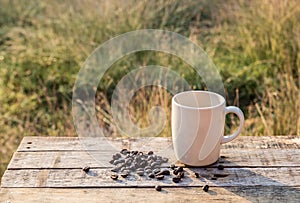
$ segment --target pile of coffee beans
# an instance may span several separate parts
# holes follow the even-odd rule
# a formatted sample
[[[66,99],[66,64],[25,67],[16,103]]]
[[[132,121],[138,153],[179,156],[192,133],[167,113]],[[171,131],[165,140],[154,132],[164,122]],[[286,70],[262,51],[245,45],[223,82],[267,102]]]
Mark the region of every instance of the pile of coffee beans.
[[[110,177],[114,180],[118,180],[119,174],[123,178],[128,178],[129,174],[134,173],[140,176],[146,176],[151,179],[163,180],[167,176],[171,176],[173,183],[179,183],[185,175],[183,167],[180,167],[173,164],[166,168],[165,169],[161,168],[161,165],[168,162],[168,158],[163,157],[161,156],[155,155],[153,151],[150,151],[146,153],[139,151],[131,151],[123,148],[120,152],[113,155],[111,160],[109,162],[115,167],[110,171],[114,172]],[[161,191],[161,186],[158,185],[154,187],[157,191]]]
[[[166,163],[168,162],[168,158],[163,157],[161,156],[155,155],[153,151],[148,151],[150,152],[145,153],[141,151],[131,151],[126,149],[122,149],[119,153],[117,153],[112,156],[112,160],[110,160],[110,163],[114,165],[114,167],[111,171],[116,173],[120,173],[121,177],[125,178],[131,173],[135,173],[140,176],[147,176],[150,178],[155,178],[159,180],[163,180],[165,175],[170,175],[170,171],[168,169],[160,170],[161,164]],[[112,179],[116,180],[115,176],[112,177]]]
[[[184,171],[183,167],[179,167],[174,165],[173,163],[170,167],[173,171],[173,175],[176,176],[172,178],[172,181],[176,183],[180,182],[183,177],[184,179]]]
[[[114,180],[118,180],[119,176],[123,178],[127,178],[131,173],[136,174],[139,176],[145,176],[152,179],[163,180],[167,175],[171,178],[174,183],[179,183],[185,176],[185,172],[183,167],[178,166],[171,164],[168,168],[162,169],[161,165],[168,162],[168,158],[165,158],[161,156],[155,155],[153,151],[148,151],[150,152],[145,153],[141,151],[131,151],[123,148],[120,152],[113,155],[111,160],[109,162],[115,167],[110,170],[114,173],[109,176]],[[202,189],[206,192],[210,189],[208,185],[204,185]],[[155,188],[157,191],[161,191],[162,187],[156,184]],[[218,165],[218,170],[224,170],[224,165]],[[192,175],[196,178],[200,177],[199,173],[196,172]],[[83,168],[84,171],[88,171],[90,168]],[[213,178],[218,178],[214,176]]]

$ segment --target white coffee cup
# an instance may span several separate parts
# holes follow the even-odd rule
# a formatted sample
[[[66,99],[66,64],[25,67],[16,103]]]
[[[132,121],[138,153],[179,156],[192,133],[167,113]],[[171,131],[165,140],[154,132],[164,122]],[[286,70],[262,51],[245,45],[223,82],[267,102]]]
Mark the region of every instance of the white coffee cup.
[[[242,111],[238,107],[230,106],[226,107],[226,103],[224,97],[215,93],[207,91],[187,91],[176,94],[172,99],[172,134],[173,146],[176,158],[181,162],[187,165],[194,166],[204,166],[209,165],[217,161],[219,157],[221,144],[231,141],[239,135],[242,129],[244,122],[244,116]],[[230,135],[224,136],[225,115],[229,113],[233,113],[237,115],[240,121],[237,131]]]

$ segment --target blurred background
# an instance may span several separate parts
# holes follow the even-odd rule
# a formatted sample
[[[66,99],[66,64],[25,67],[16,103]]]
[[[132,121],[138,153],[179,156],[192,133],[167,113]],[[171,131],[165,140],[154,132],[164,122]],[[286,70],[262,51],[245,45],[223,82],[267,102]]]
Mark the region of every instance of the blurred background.
[[[223,79],[227,98],[227,105],[237,105],[244,111],[246,119],[242,136],[274,135],[300,135],[300,74],[300,0],[294,0],[203,0],[199,1],[189,0],[182,1],[176,0],[165,1],[161,0],[146,1],[136,0],[127,1],[123,0],[67,0],[63,1],[55,0],[48,1],[40,0],[23,1],[19,0],[0,0],[0,178],[3,173],[13,153],[16,149],[23,136],[76,136],[71,113],[72,90],[78,71],[92,51],[105,41],[123,33],[139,29],[153,28],[173,31],[191,39],[204,49],[215,63]],[[162,53],[145,51],[123,57],[109,69],[99,84],[96,97],[96,110],[99,123],[105,130],[107,136],[118,136],[118,132],[111,116],[110,101],[114,88],[120,79],[133,69],[148,65],[159,65],[171,68],[187,80],[193,89],[205,89],[205,85],[190,66],[177,57]],[[170,136],[170,107],[172,95],[165,90],[153,85],[139,90],[132,99],[129,109],[133,121],[142,127],[148,125],[148,112],[152,105],[160,105],[166,110],[168,121],[166,127],[160,136]],[[233,115],[227,115],[226,132],[238,125],[237,120]]]

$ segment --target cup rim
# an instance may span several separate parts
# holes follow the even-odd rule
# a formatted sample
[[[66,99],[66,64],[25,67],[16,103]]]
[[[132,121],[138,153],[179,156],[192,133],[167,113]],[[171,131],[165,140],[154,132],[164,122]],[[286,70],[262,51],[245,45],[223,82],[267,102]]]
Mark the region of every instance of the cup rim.
[[[213,109],[221,106],[225,104],[225,98],[219,94],[215,93],[215,92],[199,90],[187,90],[189,91],[185,91],[175,94],[172,99],[172,103],[173,103],[182,108],[191,109],[204,110],[209,109]],[[213,106],[201,107],[194,107],[188,106],[181,104],[176,101],[175,102],[175,98],[183,94],[189,94],[192,93],[202,93],[214,95],[220,98],[221,100],[222,101],[218,104]]]

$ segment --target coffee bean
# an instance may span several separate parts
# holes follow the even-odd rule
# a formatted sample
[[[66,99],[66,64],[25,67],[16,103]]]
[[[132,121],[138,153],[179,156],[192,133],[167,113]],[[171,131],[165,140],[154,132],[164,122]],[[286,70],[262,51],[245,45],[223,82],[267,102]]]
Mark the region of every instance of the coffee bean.
[[[112,164],[113,164],[115,160],[110,160],[109,163]]]
[[[140,166],[139,162],[135,161],[134,160],[133,164],[136,168],[140,168]]]
[[[131,171],[135,171],[136,169],[137,168],[133,165],[132,165],[127,168]]]
[[[173,182],[177,183],[181,180],[180,177],[173,177],[172,180]]]
[[[119,160],[115,160],[113,163],[113,165],[115,165],[119,164]]]
[[[168,161],[168,158],[162,158],[162,162],[165,163],[169,162]]]
[[[184,178],[184,172],[179,172],[177,176],[181,178]]]
[[[147,157],[147,161],[154,161],[152,162],[156,161],[156,157],[153,155],[151,155]]]
[[[163,171],[163,175],[170,175],[170,171],[166,169],[164,170]]]
[[[155,178],[155,175],[152,173],[151,173],[147,176],[150,178]]]
[[[125,163],[125,159],[121,158],[123,159],[119,159],[119,163]]]
[[[228,158],[225,156],[220,156],[220,158]]]
[[[161,191],[162,189],[162,187],[158,185],[156,185],[155,188],[156,191]]]
[[[196,178],[199,178],[200,177],[199,173],[195,172],[194,174]]]
[[[153,170],[156,169],[160,169],[160,165],[156,165],[158,164],[154,165]]]
[[[173,170],[177,167],[173,164],[172,163],[169,167]]]
[[[173,174],[176,175],[178,175],[179,172],[178,169],[174,169],[176,170],[173,170]]]
[[[138,171],[136,172],[139,176],[143,176],[144,174],[144,172],[142,171]]]
[[[147,161],[141,161],[140,165],[139,163],[140,167],[146,167],[147,165]]]
[[[114,156],[116,160],[117,159],[121,158],[121,154],[120,153],[116,153]]]
[[[137,155],[138,153],[138,151],[132,151],[132,154]]]
[[[178,172],[182,172],[183,171],[183,167],[179,167],[178,170]]]
[[[159,166],[161,165],[161,161],[157,160],[153,163],[157,163],[155,164]]]
[[[152,166],[151,165],[156,162],[153,161],[155,160],[150,160],[149,162],[148,160],[148,164],[151,168]]]
[[[157,162],[154,162],[149,165],[153,168],[155,168],[159,166]]]
[[[202,189],[206,192],[208,192],[209,188],[208,184],[207,186],[206,184],[205,187],[204,185]]]
[[[128,151],[127,149],[122,149],[120,152],[121,154],[126,155]]]
[[[116,166],[119,166],[121,169],[122,167],[127,168],[127,165],[125,163],[121,163]]]
[[[138,171],[144,171],[144,168],[139,168],[135,169]]]
[[[138,163],[142,161],[140,157],[136,157],[135,156],[134,161]]]
[[[158,175],[157,174],[156,179],[161,180],[165,179],[164,178],[164,175]]]
[[[137,153],[139,154],[137,155],[143,155],[143,152],[141,151]]]
[[[126,166],[125,162],[119,161],[120,162],[116,165],[122,167],[126,167]]]
[[[120,170],[120,168],[118,167],[116,167],[110,170],[113,172],[116,172]]]
[[[129,158],[125,160],[125,164],[127,165],[131,165],[133,161],[133,159]]]
[[[158,165],[161,165],[162,163],[162,161],[161,160],[157,160],[154,162]]]
[[[113,180],[117,180],[118,179],[118,175],[117,174],[113,174],[110,176]]]
[[[122,176],[121,177],[125,178],[128,177],[129,174],[128,173],[124,173],[120,175]]]
[[[162,175],[170,175],[170,171],[166,169],[160,172],[158,172]]]
[[[152,170],[150,169],[148,169],[144,171],[148,174],[152,173]]]
[[[146,154],[150,155],[154,154],[153,151],[150,151]]]
[[[219,165],[216,167],[220,170],[224,170],[224,166],[220,164],[221,165]]]
[[[153,169],[149,166],[147,166],[143,169],[146,170],[151,169],[149,170]]]
[[[85,172],[89,172],[90,168],[89,166],[86,166],[81,169]]]
[[[156,174],[160,172],[161,170],[158,168],[157,168],[153,170],[153,173]]]

